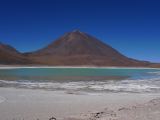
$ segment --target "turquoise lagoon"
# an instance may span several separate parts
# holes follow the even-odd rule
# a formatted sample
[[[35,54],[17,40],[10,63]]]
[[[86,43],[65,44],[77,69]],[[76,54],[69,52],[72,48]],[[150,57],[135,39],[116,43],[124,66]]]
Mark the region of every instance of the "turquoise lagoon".
[[[82,68],[62,68],[64,67],[56,68],[52,68],[46,67],[42,68],[38,67],[34,67],[32,68],[28,67],[19,68],[21,67],[5,68],[5,67],[0,69],[0,87],[12,87],[17,88],[38,89],[51,90],[55,91],[59,90],[61,91],[88,92],[134,92],[138,93],[149,92],[160,92],[160,69],[138,68],[88,68],[90,67]]]

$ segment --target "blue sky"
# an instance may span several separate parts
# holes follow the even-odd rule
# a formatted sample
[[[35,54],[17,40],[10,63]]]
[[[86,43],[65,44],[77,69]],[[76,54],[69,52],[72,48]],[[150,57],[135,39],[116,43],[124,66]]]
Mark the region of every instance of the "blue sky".
[[[71,31],[75,29],[88,33],[98,38],[118,50],[126,56],[142,60],[146,60],[156,62],[160,62],[160,2],[157,0],[98,0],[3,0],[5,1],[0,0],[0,41],[4,43],[10,44],[22,52],[34,51],[47,45],[65,33]]]

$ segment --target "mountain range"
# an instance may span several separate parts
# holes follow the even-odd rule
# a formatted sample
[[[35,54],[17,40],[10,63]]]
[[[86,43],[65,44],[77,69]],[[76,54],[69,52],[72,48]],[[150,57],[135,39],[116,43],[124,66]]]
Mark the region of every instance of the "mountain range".
[[[33,52],[25,53],[21,53],[11,46],[0,43],[0,64],[31,65],[42,65],[63,66],[118,66],[137,67],[160,67],[160,64],[151,63],[146,61],[134,60],[136,59],[129,58],[125,56],[109,45],[104,43],[96,38],[86,33],[77,30],[65,34],[47,46],[39,50]]]

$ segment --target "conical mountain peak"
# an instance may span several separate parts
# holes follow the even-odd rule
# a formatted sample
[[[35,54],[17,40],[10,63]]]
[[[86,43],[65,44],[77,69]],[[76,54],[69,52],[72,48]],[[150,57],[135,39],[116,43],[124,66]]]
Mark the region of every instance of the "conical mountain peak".
[[[110,46],[104,43],[92,36],[87,34],[88,33],[81,32],[78,30],[67,33],[52,43],[50,44],[46,47],[33,53],[33,54],[40,55],[46,55],[63,56],[75,56],[79,55],[86,56],[105,56],[111,58],[115,55],[119,56],[123,56],[121,54]]]
[[[71,32],[75,33],[79,33],[82,32],[78,29],[76,29]]]
[[[32,63],[33,64],[54,65],[62,65],[60,66],[67,65],[83,65],[114,66],[147,66],[152,65],[148,62],[140,61],[129,58],[123,55],[119,52],[110,46],[102,42],[96,38],[86,33],[82,32],[78,30],[75,30],[65,34],[47,46],[41,49],[34,52],[26,53],[22,54],[17,51],[17,50],[10,46],[2,43],[0,43],[0,63],[6,64],[17,64],[15,63],[22,64],[28,64]]]
[[[77,39],[81,37],[81,38],[86,36],[86,33],[82,32],[78,30],[73,30],[75,31],[70,32],[65,36],[67,36],[71,38],[75,38],[74,37]]]

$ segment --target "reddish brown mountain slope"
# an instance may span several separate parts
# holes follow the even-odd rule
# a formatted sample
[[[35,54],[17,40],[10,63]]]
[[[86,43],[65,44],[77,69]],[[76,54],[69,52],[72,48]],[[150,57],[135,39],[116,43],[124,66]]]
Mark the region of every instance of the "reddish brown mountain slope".
[[[8,45],[0,43],[0,64],[28,64],[32,62],[28,62],[30,61],[26,58],[14,48]]]
[[[29,65],[33,64],[42,65],[54,65],[67,66],[72,65],[79,66],[77,65],[97,66],[123,66],[134,67],[138,66],[145,67],[160,67],[160,64],[154,64],[149,62],[141,61],[140,61],[126,57],[110,46],[91,36],[85,33],[83,33],[79,31],[75,31],[66,34],[44,48],[34,52],[22,54],[12,47],[11,46],[0,43],[0,64],[18,64],[22,65],[25,64]]]
[[[36,62],[38,62],[42,64],[53,65],[88,65],[107,66],[147,66],[151,64],[148,62],[140,61],[132,59],[129,58],[123,55],[116,50],[110,46],[91,36],[85,33],[83,33],[79,31],[75,31],[66,34],[55,41],[46,47],[42,49],[35,52],[24,54],[28,57]]]

